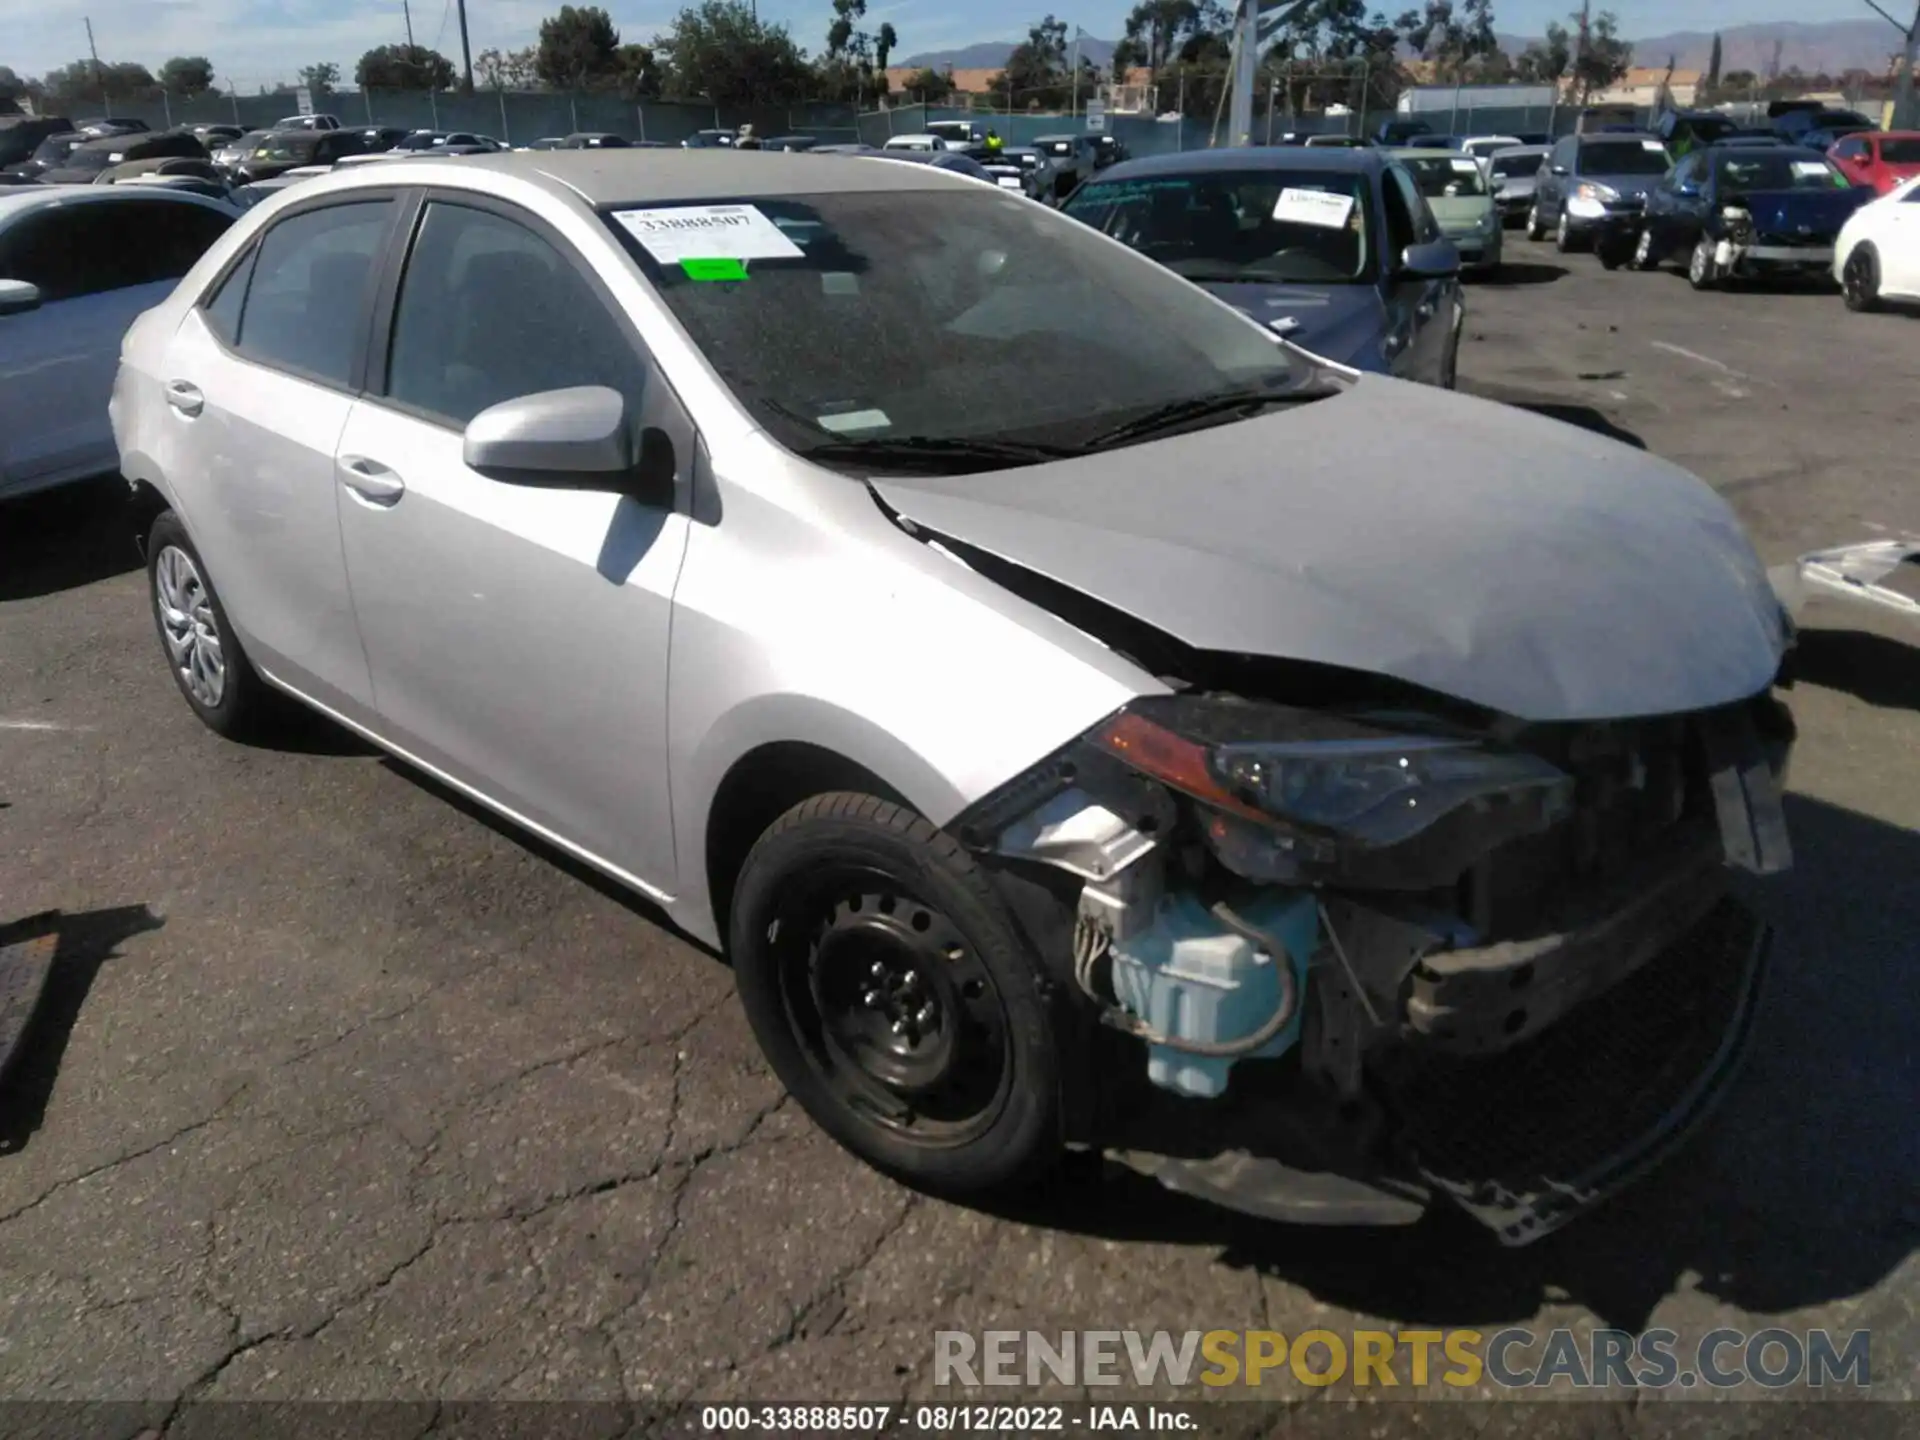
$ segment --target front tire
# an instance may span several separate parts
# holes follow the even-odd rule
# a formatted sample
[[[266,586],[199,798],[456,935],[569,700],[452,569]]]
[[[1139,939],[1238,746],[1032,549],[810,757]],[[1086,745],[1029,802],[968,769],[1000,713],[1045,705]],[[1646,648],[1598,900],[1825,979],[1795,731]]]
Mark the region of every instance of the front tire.
[[[1631,264],[1633,269],[1640,271],[1647,271],[1655,268],[1652,231],[1643,227],[1640,233],[1636,244]]]
[[[1694,289],[1703,291],[1715,288],[1720,278],[1715,258],[1712,240],[1701,236],[1689,258],[1688,279]]]
[[[844,792],[810,798],[783,816],[754,845],[736,882],[729,920],[731,957],[748,1022],[775,1073],[816,1123],[847,1150],[914,1187],[960,1197],[1016,1190],[1050,1169],[1061,1154],[1060,1058],[1035,964],[998,892],[964,847],[912,810],[869,795]]]
[[[1563,209],[1556,223],[1554,241],[1556,251],[1562,254],[1572,253],[1577,247],[1577,238],[1572,228],[1568,213]]]
[[[1859,313],[1869,313],[1881,309],[1880,279],[1877,255],[1871,243],[1861,242],[1849,255],[1842,272],[1842,288],[1847,309]]]
[[[264,732],[282,709],[281,697],[262,680],[248,661],[201,560],[176,513],[167,509],[153,521],[147,540],[149,595],[158,634],[176,685],[192,710],[207,727],[226,738],[248,738]]]
[[[1526,238],[1530,241],[1538,243],[1545,238],[1547,231],[1540,215],[1537,202],[1528,209],[1524,226]]]

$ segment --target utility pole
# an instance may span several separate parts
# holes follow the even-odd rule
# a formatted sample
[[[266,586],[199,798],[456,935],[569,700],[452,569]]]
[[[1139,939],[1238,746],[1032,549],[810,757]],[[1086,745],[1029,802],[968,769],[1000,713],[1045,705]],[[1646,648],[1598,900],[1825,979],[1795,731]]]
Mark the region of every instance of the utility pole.
[[[90,17],[85,17],[84,21],[86,29],[95,81],[101,92],[103,109],[109,109],[103,72],[99,59]]]
[[[1252,143],[1253,92],[1257,60],[1256,0],[1241,0],[1236,15],[1233,66],[1228,123],[1229,145],[1244,146]]]
[[[473,72],[465,0],[456,0],[463,60],[464,78],[464,93],[471,95],[474,89]]]
[[[1916,3],[1914,16],[1911,25],[1904,25],[1874,0],[1865,0],[1868,5],[1902,33],[1904,42],[1895,79],[1895,97],[1892,129],[1908,129],[1920,124],[1920,114],[1916,114],[1914,69],[1920,60],[1920,0]]]
[[[411,51],[415,44],[413,28],[411,24],[410,11],[410,5],[407,0],[402,0],[408,47]]]
[[[1071,67],[1072,75],[1072,96],[1070,104],[1070,116],[1077,116],[1077,102],[1079,79],[1079,48],[1082,29],[1076,24],[1072,49]]]

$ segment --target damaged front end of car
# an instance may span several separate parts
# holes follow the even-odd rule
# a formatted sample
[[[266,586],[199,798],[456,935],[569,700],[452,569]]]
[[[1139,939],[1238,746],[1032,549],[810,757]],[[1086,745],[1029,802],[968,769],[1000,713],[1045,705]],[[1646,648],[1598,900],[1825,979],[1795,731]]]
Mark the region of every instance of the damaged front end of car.
[[[994,868],[1049,970],[1081,1092],[1070,1099],[1074,1143],[1098,1149],[1176,1189],[1267,1218],[1322,1224],[1404,1224],[1449,1201],[1514,1246],[1542,1237],[1633,1179],[1685,1136],[1725,1087],[1743,1047],[1763,964],[1765,930],[1727,891],[1730,868],[1770,874],[1790,863],[1781,796],[1793,722],[1771,692],[1697,713],[1621,722],[1530,724],[1346,677],[1263,661],[1261,699],[1208,685],[1217,673],[1132,703],[971,808],[949,827]]]

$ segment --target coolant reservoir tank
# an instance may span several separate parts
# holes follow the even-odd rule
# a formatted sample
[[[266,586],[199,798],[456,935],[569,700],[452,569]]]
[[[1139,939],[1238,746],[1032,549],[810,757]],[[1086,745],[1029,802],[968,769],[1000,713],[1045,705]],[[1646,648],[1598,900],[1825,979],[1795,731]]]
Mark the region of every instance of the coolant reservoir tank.
[[[1308,963],[1319,941],[1318,909],[1311,893],[1276,889],[1234,910],[1243,922],[1271,938],[1283,954],[1274,955],[1226,925],[1192,895],[1167,896],[1150,926],[1112,947],[1113,985],[1120,1003],[1159,1034],[1174,1039],[1215,1044],[1254,1036],[1275,1014],[1282,999],[1279,964],[1293,966],[1297,996],[1292,1018],[1272,1039],[1244,1057],[1216,1057],[1191,1054],[1171,1044],[1149,1044],[1149,1078],[1157,1085],[1189,1096],[1216,1097],[1225,1092],[1234,1059],[1277,1057],[1299,1041]]]

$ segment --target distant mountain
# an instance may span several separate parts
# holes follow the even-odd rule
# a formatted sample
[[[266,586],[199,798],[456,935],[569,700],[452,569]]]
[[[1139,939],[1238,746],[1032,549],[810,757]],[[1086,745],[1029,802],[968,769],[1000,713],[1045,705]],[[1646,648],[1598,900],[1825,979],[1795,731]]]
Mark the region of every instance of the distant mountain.
[[[938,70],[1003,69],[1016,41],[986,41],[954,49],[923,52],[894,62],[896,67],[930,68]],[[1097,67],[1104,69],[1109,65],[1117,42],[1083,36],[1079,42],[1080,54]]]
[[[1852,67],[1884,74],[1900,43],[1898,32],[1882,18],[1810,23],[1781,22],[1734,26],[1722,30],[1722,72],[1748,70],[1764,76],[1771,66],[1776,42],[1780,47],[1779,65],[1783,71],[1797,67],[1809,75],[1821,72],[1836,75]],[[1710,61],[1713,32],[1686,31],[1633,40],[1635,64],[1663,67],[1671,54],[1678,68],[1704,71]]]
[[[1782,71],[1797,66],[1804,72],[1838,74],[1853,67],[1884,74],[1899,42],[1897,32],[1881,18],[1813,23],[1766,23],[1735,26],[1722,30],[1722,73],[1744,69],[1763,75],[1772,63],[1774,47],[1779,42]],[[1648,37],[1632,37],[1635,65],[1664,66],[1671,55],[1678,69],[1705,70],[1710,60],[1713,31],[1683,31]],[[963,69],[1002,69],[1015,42],[985,41],[954,49],[923,52],[897,62],[900,66]],[[1082,54],[1102,69],[1109,65],[1115,42],[1085,37],[1080,42]],[[1502,34],[1498,37],[1509,54],[1518,55],[1533,39]]]

